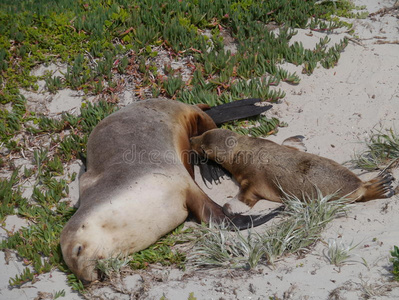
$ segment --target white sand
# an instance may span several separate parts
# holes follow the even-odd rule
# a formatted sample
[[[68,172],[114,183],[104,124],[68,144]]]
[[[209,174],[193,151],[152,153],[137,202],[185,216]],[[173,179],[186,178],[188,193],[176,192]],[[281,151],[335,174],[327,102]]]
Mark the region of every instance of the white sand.
[[[389,256],[394,245],[399,245],[399,197],[395,196],[390,199],[373,201],[354,205],[347,217],[336,219],[322,235],[326,243],[331,239],[358,246],[352,251],[350,261],[339,267],[329,264],[322,252],[328,247],[321,241],[303,259],[292,255],[277,262],[274,268],[262,266],[253,271],[229,271],[216,269],[211,271],[182,271],[166,267],[158,267],[126,277],[123,281],[125,290],[142,294],[138,289],[142,285],[146,290],[145,299],[159,299],[164,295],[169,299],[187,299],[192,291],[197,299],[267,299],[276,295],[279,299],[329,299],[363,299],[367,293],[372,299],[399,299],[399,286],[391,281]],[[280,142],[290,136],[301,134],[306,137],[305,142],[308,152],[327,157],[342,163],[351,159],[355,152],[364,149],[363,142],[373,128],[389,128],[398,126],[399,98],[399,45],[394,43],[379,44],[382,42],[394,42],[399,40],[399,19],[390,13],[383,16],[376,15],[371,18],[354,21],[356,42],[351,42],[342,54],[337,67],[328,70],[318,67],[312,76],[302,75],[298,86],[283,84],[282,88],[287,94],[281,104],[277,104],[268,112],[269,116],[275,115],[290,125],[270,139]],[[13,255],[8,265],[0,258],[0,299],[34,299],[39,291],[51,293],[64,289],[67,293],[67,299],[80,299],[66,284],[66,275],[57,271],[39,277],[35,284],[28,283],[19,289],[8,290],[8,279],[21,271],[23,266]],[[231,182],[227,181],[221,186],[217,186],[210,192],[215,200],[222,202],[229,195],[234,195],[237,189]],[[396,1],[356,0],[355,4],[367,6],[370,13],[384,7],[392,7]],[[93,295],[102,295],[103,299],[129,299],[129,296],[106,287],[92,290]],[[313,37],[306,36],[303,30],[294,38],[305,44],[325,35],[315,32]],[[346,34],[331,34],[332,41],[338,40]],[[15,218],[8,218],[7,229],[12,229]],[[292,66],[288,67],[300,74],[301,70]],[[0,237],[5,237],[5,231],[0,228]],[[399,179],[399,171],[395,169],[394,176]],[[363,174],[361,178],[369,178],[372,174]],[[259,207],[270,205],[264,201]],[[60,104],[52,103],[54,107]]]

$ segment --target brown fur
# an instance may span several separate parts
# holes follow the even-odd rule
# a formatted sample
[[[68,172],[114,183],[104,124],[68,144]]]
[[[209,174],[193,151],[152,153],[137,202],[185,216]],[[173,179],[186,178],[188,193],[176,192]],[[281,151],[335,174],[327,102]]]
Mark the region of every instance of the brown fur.
[[[217,222],[222,222],[227,218],[221,207],[212,201],[199,187],[194,180],[193,166],[190,161],[190,138],[216,127],[212,119],[198,107],[171,100],[152,99],[131,104],[107,117],[98,124],[90,135],[87,147],[87,172],[80,177],[80,207],[65,226],[61,234],[60,242],[64,260],[73,273],[80,279],[89,282],[98,278],[94,265],[98,259],[130,254],[146,248],[155,242],[161,237],[175,228],[185,220],[190,211],[199,222],[209,222],[211,218]],[[251,226],[252,222],[257,221],[258,225],[269,220],[267,216],[254,220],[251,216],[235,216],[233,223],[242,227]]]
[[[216,126],[212,119],[198,107],[184,104],[176,101],[155,99],[132,104],[109,116],[99,123],[90,135],[87,150],[87,172],[80,177],[80,207],[65,226],[61,235],[61,247],[66,264],[81,280],[91,281],[97,278],[94,266],[95,260],[121,254],[128,254],[144,249],[184,221],[190,211],[199,222],[209,222],[210,218],[220,221],[226,218],[220,206],[215,203],[195,184],[193,167],[190,161],[190,137],[198,135]]]
[[[375,199],[391,197],[393,193],[391,185],[392,176],[388,174],[379,176],[367,182],[363,182],[351,171],[339,164],[329,159],[300,151],[290,146],[280,145],[268,140],[250,137],[237,134],[228,130],[216,129],[205,132],[202,136],[191,138],[192,148],[201,155],[218,162],[234,176],[240,186],[240,190],[237,199],[252,207],[261,199],[265,199],[280,202],[285,193],[301,198],[308,196],[317,195],[317,188],[324,195],[335,194],[336,198],[345,196],[354,201],[367,201]]]

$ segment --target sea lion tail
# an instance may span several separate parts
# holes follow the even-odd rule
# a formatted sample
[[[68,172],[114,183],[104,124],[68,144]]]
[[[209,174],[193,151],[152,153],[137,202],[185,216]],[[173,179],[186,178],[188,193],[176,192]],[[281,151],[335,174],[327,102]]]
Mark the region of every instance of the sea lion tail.
[[[254,104],[262,102],[262,100],[258,98],[250,98],[248,99],[244,99],[212,107],[209,109],[204,109],[205,113],[206,113],[212,118],[216,125],[220,125],[223,123],[230,121],[256,116],[272,108],[272,105],[258,106]]]

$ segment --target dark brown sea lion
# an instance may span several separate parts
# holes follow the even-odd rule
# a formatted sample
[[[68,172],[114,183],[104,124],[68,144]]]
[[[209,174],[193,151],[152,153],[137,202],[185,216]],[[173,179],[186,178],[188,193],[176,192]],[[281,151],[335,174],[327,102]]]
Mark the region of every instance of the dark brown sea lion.
[[[229,214],[246,211],[253,207],[262,198],[280,203],[284,193],[300,198],[317,195],[317,189],[324,195],[335,194],[336,198],[345,196],[354,201],[365,201],[391,197],[394,193],[391,184],[393,177],[386,173],[366,182],[361,181],[354,173],[341,165],[329,159],[300,151],[291,146],[280,145],[268,140],[240,135],[231,131],[223,129],[214,129],[204,133],[200,136],[191,138],[192,148],[200,155],[206,157],[217,162],[230,172],[240,186],[240,191],[231,203],[226,203],[224,207],[225,212]]]
[[[193,167],[190,161],[190,138],[216,127],[215,122],[198,107],[170,100],[152,99],[135,103],[116,112],[101,121],[95,128],[89,138],[87,148],[87,172],[80,177],[80,205],[77,211],[63,228],[60,242],[64,260],[73,273],[83,281],[93,281],[99,277],[95,269],[96,260],[100,259],[125,255],[144,249],[175,228],[185,220],[190,212],[198,221],[209,222],[211,218],[217,222],[222,222],[227,218],[221,207],[212,201],[198,186],[193,179]],[[239,228],[262,224],[270,218],[266,216],[237,216],[229,220]]]

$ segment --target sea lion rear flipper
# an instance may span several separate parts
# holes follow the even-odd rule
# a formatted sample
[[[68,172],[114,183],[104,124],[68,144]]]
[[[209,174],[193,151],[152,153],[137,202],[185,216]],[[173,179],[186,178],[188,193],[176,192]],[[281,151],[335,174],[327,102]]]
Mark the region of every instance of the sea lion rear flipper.
[[[354,194],[350,196],[355,198],[357,202],[362,202],[377,199],[391,198],[394,194],[394,190],[391,182],[395,180],[391,174],[386,172],[383,172],[373,179],[363,183],[354,193]]]
[[[226,122],[234,120],[256,116],[272,108],[272,105],[260,106],[256,106],[255,103],[261,102],[261,99],[255,98],[245,99],[231,102],[213,107],[205,111],[208,115],[212,118],[216,125],[219,125]]]
[[[222,207],[217,204],[210,199],[203,191],[198,188],[197,192],[194,192],[191,188],[188,192],[187,201],[186,203],[189,210],[191,212],[198,222],[202,222],[209,223],[211,220],[217,223],[222,223],[227,221],[228,225],[232,228],[236,228],[240,230],[258,226],[263,224],[267,222],[278,215],[284,208],[284,206],[280,206],[280,207],[267,214],[263,215],[240,215],[242,214],[229,215],[229,216],[224,213]]]
[[[306,152],[308,150],[303,142],[303,141],[305,138],[304,136],[300,135],[295,135],[297,136],[293,136],[286,139],[282,142],[282,145],[285,146],[296,149],[300,151]]]

